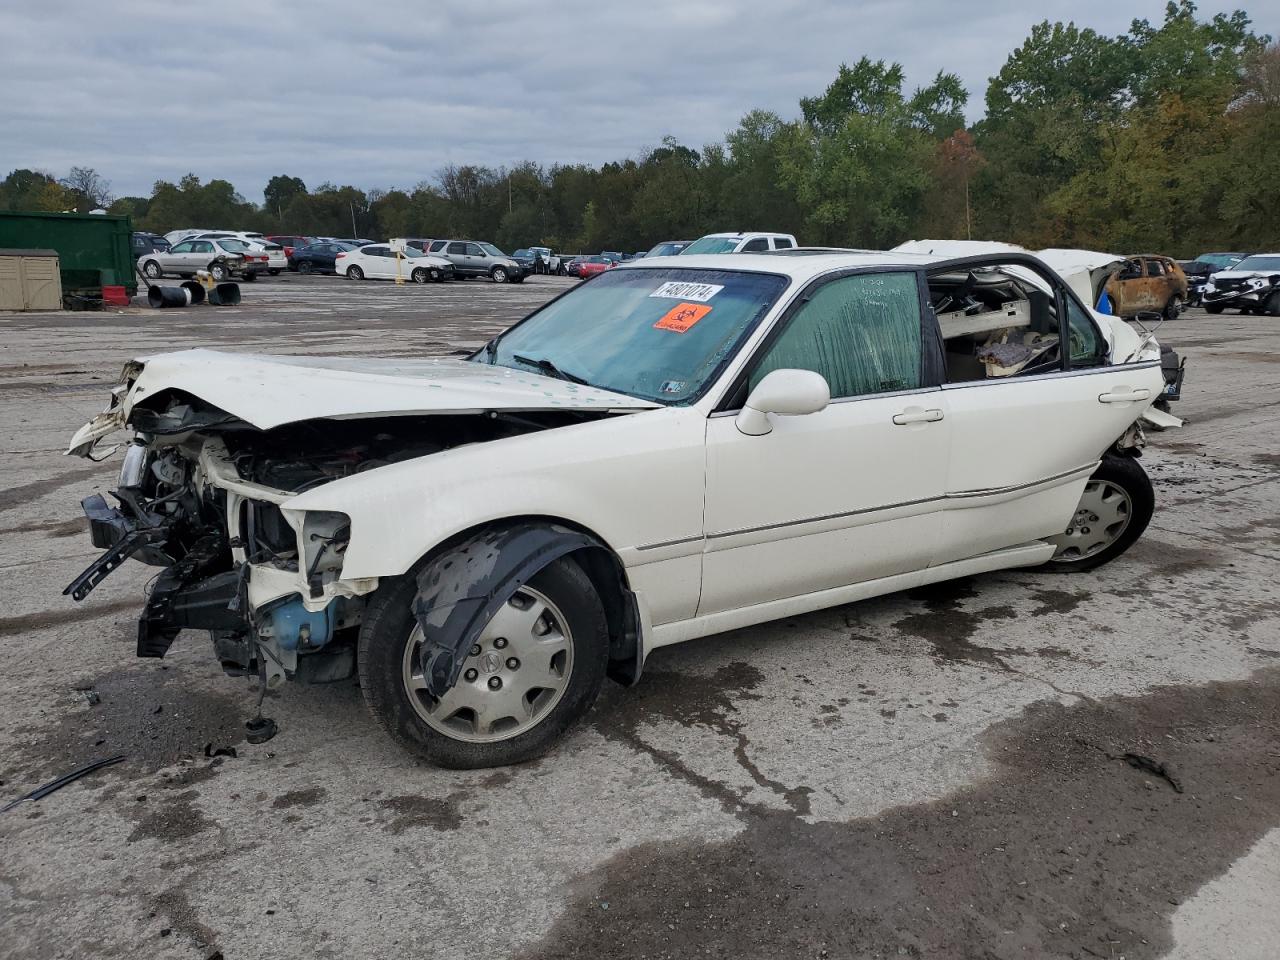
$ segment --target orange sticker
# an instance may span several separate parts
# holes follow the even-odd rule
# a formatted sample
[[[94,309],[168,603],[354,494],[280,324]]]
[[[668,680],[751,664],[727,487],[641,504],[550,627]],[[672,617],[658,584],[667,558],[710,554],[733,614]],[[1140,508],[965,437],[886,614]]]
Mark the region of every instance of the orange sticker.
[[[712,311],[712,306],[704,304],[682,303],[669,311],[652,326],[657,329],[669,330],[679,333],[687,332],[691,327]]]

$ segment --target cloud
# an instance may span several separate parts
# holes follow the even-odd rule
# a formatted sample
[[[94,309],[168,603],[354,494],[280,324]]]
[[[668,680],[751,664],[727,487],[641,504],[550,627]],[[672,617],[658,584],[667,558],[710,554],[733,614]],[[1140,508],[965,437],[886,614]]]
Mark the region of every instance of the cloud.
[[[979,116],[987,82],[1038,19],[1069,19],[1111,34],[1125,30],[1131,17],[1162,18],[1163,0],[1118,5],[1100,0],[1024,3],[1019,1],[661,0],[599,4],[502,0],[266,3],[231,0],[199,7],[154,0],[68,0],[57,4],[13,3],[0,8],[0,90],[0,174],[19,166],[64,173],[72,164],[97,168],[119,194],[148,194],[155,179],[175,180],[186,173],[229,179],[255,202],[270,175],[287,172],[314,186],[326,180],[366,187],[410,187],[450,163],[591,163],[632,157],[669,135],[694,147],[719,140],[749,109],[761,107],[794,117],[800,97],[822,92],[841,63],[868,56],[902,62],[910,86],[928,83],[940,69],[958,73],[971,92],[970,116]],[[1202,16],[1220,8],[1202,3]]]

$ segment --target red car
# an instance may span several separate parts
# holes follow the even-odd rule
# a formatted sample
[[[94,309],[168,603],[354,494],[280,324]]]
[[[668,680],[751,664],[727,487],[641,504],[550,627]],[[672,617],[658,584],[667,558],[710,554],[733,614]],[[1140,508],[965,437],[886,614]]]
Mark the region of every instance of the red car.
[[[290,235],[288,236],[269,236],[264,239],[278,244],[283,247],[286,258],[293,258],[294,248],[299,248],[307,246],[317,242],[316,238],[301,236]]]
[[[617,265],[617,261],[604,256],[591,256],[580,259],[577,274],[582,280],[603,272]]]

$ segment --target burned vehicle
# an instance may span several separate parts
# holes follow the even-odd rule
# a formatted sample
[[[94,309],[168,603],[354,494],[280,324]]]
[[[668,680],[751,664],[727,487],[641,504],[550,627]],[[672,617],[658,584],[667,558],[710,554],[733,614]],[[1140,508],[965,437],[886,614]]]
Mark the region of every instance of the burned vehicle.
[[[1211,314],[1218,314],[1228,307],[1237,308],[1243,313],[1264,313],[1271,316],[1280,316],[1280,253],[1250,255],[1228,269],[1213,273],[1202,289],[1201,300],[1204,309]]]
[[[265,687],[357,676],[372,714],[400,744],[440,765],[468,768],[517,762],[541,755],[594,701],[606,676],[633,684],[651,651],[665,645],[955,577],[1014,567],[1085,571],[1120,556],[1141,534],[1153,512],[1153,489],[1138,460],[1143,440],[1139,419],[1162,391],[1159,343],[1115,318],[1094,313],[1044,261],[1016,251],[964,257],[798,250],[759,255],[660,258],[617,267],[547,303],[469,357],[406,361],[237,355],[197,349],[129,363],[107,409],[74,435],[68,453],[100,456],[116,431],[127,431],[113,503],[94,495],[84,503],[101,556],[67,590],[78,601],[130,555],[161,568],[138,622],[137,654],[160,658],[183,629],[206,630],[227,673],[260,677]]]

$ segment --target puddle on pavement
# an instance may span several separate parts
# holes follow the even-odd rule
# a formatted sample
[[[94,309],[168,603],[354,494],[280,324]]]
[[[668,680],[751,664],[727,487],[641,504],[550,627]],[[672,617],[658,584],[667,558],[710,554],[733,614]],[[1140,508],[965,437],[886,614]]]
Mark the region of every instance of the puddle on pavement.
[[[985,743],[995,771],[990,779],[937,801],[895,808],[878,817],[843,823],[811,823],[789,813],[748,809],[745,829],[730,841],[711,843],[653,843],[627,850],[575,881],[571,905],[541,942],[523,954],[525,959],[634,957],[638,948],[652,956],[1010,956],[1155,958],[1171,947],[1170,917],[1177,905],[1227,868],[1280,820],[1280,671],[1272,668],[1247,681],[1157,689],[1148,695],[1077,703],[1039,702],[991,729]],[[1152,758],[1174,775],[1184,791],[1178,794],[1166,779],[1121,760],[1127,752]]]

